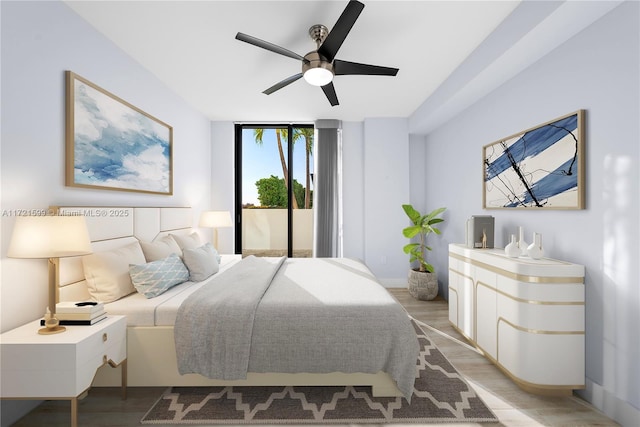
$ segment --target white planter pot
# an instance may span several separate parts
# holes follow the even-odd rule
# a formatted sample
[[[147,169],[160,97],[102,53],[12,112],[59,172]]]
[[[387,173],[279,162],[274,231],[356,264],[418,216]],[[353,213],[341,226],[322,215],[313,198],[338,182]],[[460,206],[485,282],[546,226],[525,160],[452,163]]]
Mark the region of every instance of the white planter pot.
[[[414,270],[409,270],[408,279],[408,289],[410,294],[415,298],[419,300],[432,300],[438,295],[438,282],[436,273],[421,272]]]

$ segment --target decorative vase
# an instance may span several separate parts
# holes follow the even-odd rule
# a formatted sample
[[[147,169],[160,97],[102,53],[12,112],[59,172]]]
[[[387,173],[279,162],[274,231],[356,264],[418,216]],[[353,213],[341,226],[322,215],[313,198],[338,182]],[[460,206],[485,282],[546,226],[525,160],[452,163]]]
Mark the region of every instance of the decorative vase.
[[[438,295],[438,285],[436,273],[421,272],[413,269],[409,270],[408,279],[408,289],[410,294],[415,298],[419,300],[432,300]]]
[[[519,257],[521,255],[521,251],[516,240],[516,238],[515,234],[512,234],[510,243],[506,245],[505,249],[505,253],[508,257],[515,258]]]
[[[527,255],[533,259],[541,259],[544,255],[544,251],[542,245],[542,235],[539,233],[533,233],[533,243],[527,247]]]
[[[524,236],[524,230],[522,226],[520,226],[519,229],[518,247],[520,250],[522,256],[527,256],[528,243],[525,241]]]

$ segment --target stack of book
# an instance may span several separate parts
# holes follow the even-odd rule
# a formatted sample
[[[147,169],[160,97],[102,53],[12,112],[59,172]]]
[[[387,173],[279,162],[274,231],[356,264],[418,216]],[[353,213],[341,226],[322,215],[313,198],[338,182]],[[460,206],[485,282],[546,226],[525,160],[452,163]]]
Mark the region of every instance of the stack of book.
[[[56,317],[59,321],[59,325],[92,325],[106,318],[106,312],[104,308],[104,304],[100,302],[61,302],[56,305]]]

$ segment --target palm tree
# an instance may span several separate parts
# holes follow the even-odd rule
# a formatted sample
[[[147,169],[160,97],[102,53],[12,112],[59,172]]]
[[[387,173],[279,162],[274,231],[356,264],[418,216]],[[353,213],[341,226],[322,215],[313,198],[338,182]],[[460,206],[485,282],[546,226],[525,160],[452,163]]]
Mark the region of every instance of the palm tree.
[[[287,129],[281,129],[275,128],[278,149],[284,178],[285,185],[287,192],[289,191],[288,182],[288,171],[282,146],[282,136],[286,139],[288,138],[288,133]],[[264,129],[260,128],[257,128],[253,130],[256,143],[261,146],[263,142]],[[298,209],[297,199],[294,196],[292,199],[292,204],[294,209]]]
[[[310,188],[311,184],[310,179],[310,156],[312,152],[313,146],[314,128],[296,128],[294,132],[294,136],[293,138],[294,144],[300,137],[304,137],[305,141],[306,167],[306,177],[305,200],[305,209],[309,209],[311,200],[310,201],[311,195]]]

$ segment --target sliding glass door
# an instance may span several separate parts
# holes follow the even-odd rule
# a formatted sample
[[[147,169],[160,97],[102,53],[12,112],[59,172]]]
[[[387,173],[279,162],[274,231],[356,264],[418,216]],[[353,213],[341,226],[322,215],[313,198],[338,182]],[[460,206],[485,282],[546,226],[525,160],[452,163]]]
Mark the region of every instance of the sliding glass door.
[[[311,257],[313,244],[313,163],[312,154],[314,130],[312,125],[236,125],[236,210],[240,227],[236,227],[236,252],[243,255],[305,257]]]

